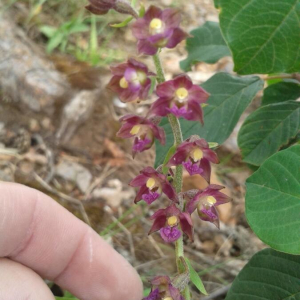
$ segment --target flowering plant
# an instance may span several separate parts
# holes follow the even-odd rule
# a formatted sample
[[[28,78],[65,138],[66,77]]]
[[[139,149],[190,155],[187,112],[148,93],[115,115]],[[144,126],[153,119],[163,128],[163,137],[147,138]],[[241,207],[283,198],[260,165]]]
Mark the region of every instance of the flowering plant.
[[[228,197],[219,191],[219,186],[211,185],[203,191],[198,191],[192,200],[182,194],[182,167],[183,165],[190,175],[199,174],[210,183],[211,168],[210,164],[219,162],[216,153],[209,148],[209,144],[202,138],[194,135],[184,141],[181,133],[179,117],[204,124],[202,105],[209,99],[209,93],[199,86],[193,83],[189,76],[182,74],[169,81],[165,81],[162,66],[159,59],[158,52],[163,48],[173,48],[188,36],[180,27],[180,12],[175,9],[161,9],[152,5],[146,11],[144,15],[136,20],[132,26],[133,35],[138,39],[137,48],[138,53],[153,56],[157,74],[150,72],[145,64],[130,57],[127,62],[111,67],[112,77],[108,85],[109,89],[116,93],[122,102],[129,102],[145,100],[150,96],[151,76],[156,77],[158,84],[155,91],[158,98],[151,106],[147,116],[127,115],[120,119],[122,125],[117,135],[122,138],[133,138],[133,156],[150,148],[156,138],[163,146],[166,139],[164,129],[158,125],[162,117],[168,117],[174,134],[176,151],[165,165],[169,170],[169,174],[163,172],[164,168],[160,167],[156,169],[150,166],[141,170],[139,175],[130,182],[130,186],[139,188],[134,202],[144,201],[149,205],[159,200],[163,194],[172,202],[167,207],[159,209],[152,215],[153,224],[148,234],[159,231],[162,238],[166,243],[176,243],[176,254],[179,273],[188,272],[179,264],[180,259],[184,259],[183,246],[183,232],[193,241],[193,223],[191,215],[197,208],[200,218],[219,226],[218,215],[215,207],[228,201]],[[180,283],[181,289],[178,289],[170,278],[165,276],[159,276],[150,281],[153,287],[151,292],[145,300],[157,300],[161,299],[190,300],[190,293],[187,280],[184,280],[184,284]],[[87,7],[91,12],[104,13],[111,8],[123,13],[131,10],[120,10],[120,5],[126,2],[118,1],[90,0],[91,4]]]
[[[123,14],[131,15],[124,25],[135,19],[131,27],[133,35],[137,40],[137,53],[152,57],[156,68],[153,72],[143,63],[132,57],[127,62],[111,67],[112,77],[108,85],[109,89],[116,93],[121,101],[137,103],[149,99],[152,93],[156,96],[146,115],[126,115],[120,119],[121,127],[117,135],[122,138],[133,138],[132,156],[150,149],[156,141],[157,165],[145,167],[129,184],[138,189],[134,202],[145,201],[149,206],[154,202],[162,206],[150,218],[153,222],[148,234],[159,232],[163,241],[175,245],[177,277],[158,276],[151,280],[152,290],[143,300],[191,300],[189,283],[193,282],[201,292],[206,293],[201,280],[184,255],[183,238],[185,234],[193,242],[193,214],[197,213],[199,218],[220,228],[220,223],[217,207],[230,201],[229,197],[221,191],[225,187],[211,183],[211,165],[220,163],[214,148],[227,139],[235,127],[243,112],[264,85],[263,78],[269,85],[264,94],[261,107],[247,118],[239,133],[238,143],[245,161],[260,169],[247,180],[246,213],[250,225],[260,238],[276,250],[293,254],[300,254],[298,222],[299,210],[299,195],[300,145],[293,145],[299,142],[299,102],[300,90],[298,73],[261,77],[256,76],[240,77],[223,73],[216,74],[201,86],[196,85],[188,75],[184,73],[166,81],[159,55],[163,48],[172,49],[187,38],[188,59],[181,62],[181,68],[187,72],[197,62],[215,63],[221,58],[232,54],[236,72],[242,75],[298,72],[300,68],[299,51],[299,20],[298,1],[277,1],[276,5],[271,1],[244,1],[238,5],[232,0],[215,0],[216,7],[221,8],[220,23],[207,22],[190,35],[180,28],[181,16],[180,11],[172,8],[162,9],[153,5],[138,13],[126,0],[89,0],[88,10],[95,14],[105,14],[111,9]],[[198,175],[204,178],[208,185],[204,189],[182,191],[183,169],[191,176]],[[235,286],[237,294],[262,298],[255,292],[261,281],[253,285],[254,270],[241,274],[254,286],[241,294],[239,282],[233,285],[232,299],[236,299]],[[262,269],[281,270],[278,260],[269,259]],[[300,292],[294,290],[277,299],[289,299]],[[265,297],[266,288],[261,286],[265,299],[275,299],[270,291],[270,298]],[[283,41],[281,37],[289,31],[291,36]],[[290,200],[287,205],[281,201],[285,196]],[[164,195],[168,202],[164,207],[162,199]],[[152,89],[153,78],[156,82],[156,88]],[[171,148],[166,147],[170,141],[174,142]],[[267,286],[277,286],[278,280]],[[284,260],[295,260],[285,255]],[[272,19],[263,17],[272,13]],[[278,152],[283,146],[289,149]],[[281,222],[274,222],[273,215]],[[286,292],[285,286],[279,289]],[[292,218],[283,218],[287,214]]]

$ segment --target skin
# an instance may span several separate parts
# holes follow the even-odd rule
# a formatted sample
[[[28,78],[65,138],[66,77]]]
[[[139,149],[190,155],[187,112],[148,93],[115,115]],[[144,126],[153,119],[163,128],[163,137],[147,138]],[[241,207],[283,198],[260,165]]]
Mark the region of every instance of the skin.
[[[0,182],[0,300],[55,300],[42,278],[56,282],[60,286],[72,293],[81,300],[142,300],[142,285],[138,275],[128,262],[109,245],[93,230],[49,197],[38,191],[18,184]]]

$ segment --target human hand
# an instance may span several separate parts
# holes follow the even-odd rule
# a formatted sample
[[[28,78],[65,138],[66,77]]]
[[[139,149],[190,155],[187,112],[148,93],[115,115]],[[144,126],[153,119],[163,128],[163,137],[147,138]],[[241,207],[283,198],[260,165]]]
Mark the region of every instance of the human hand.
[[[0,182],[0,300],[54,300],[53,296],[41,277],[55,282],[63,288],[69,291],[82,300],[140,300],[142,296],[142,284],[136,272],[125,259],[114,250],[94,231],[49,197],[38,191],[18,184]]]

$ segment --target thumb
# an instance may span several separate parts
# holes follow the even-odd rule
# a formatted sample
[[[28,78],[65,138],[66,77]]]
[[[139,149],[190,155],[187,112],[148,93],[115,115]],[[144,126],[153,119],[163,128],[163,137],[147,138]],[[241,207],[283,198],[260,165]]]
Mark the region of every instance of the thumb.
[[[0,300],[23,300],[27,299],[34,300],[54,300],[54,297],[45,283],[35,272],[21,264],[12,261],[4,258],[0,258]]]

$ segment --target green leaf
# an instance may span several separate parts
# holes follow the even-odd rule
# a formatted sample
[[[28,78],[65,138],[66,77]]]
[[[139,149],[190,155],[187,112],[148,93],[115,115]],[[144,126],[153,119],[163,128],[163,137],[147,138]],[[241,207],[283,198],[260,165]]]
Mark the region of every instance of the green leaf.
[[[163,174],[167,174],[169,170],[169,166],[168,168],[166,165],[169,161],[172,156],[173,156],[176,151],[176,147],[174,144],[169,150],[164,160],[162,169],[163,173]]]
[[[209,144],[209,148],[214,149],[212,148],[216,148],[220,145],[218,143],[212,142],[207,143]]]
[[[234,281],[229,291],[225,300],[300,300],[300,257],[283,253],[277,252],[271,249],[264,249],[253,256],[246,266],[241,271]]]
[[[299,41],[300,31],[299,21],[300,15],[300,4],[299,0],[220,0],[221,11],[220,16],[220,24],[223,35],[229,46],[232,52],[235,65],[235,71],[241,74],[258,74],[281,73],[285,72],[289,73],[299,71],[300,67],[300,45]]]
[[[116,28],[122,28],[128,25],[133,19],[133,17],[128,17],[128,18],[123,21],[123,22],[115,24],[111,24],[110,26]]]
[[[190,279],[191,281],[202,294],[207,295],[209,295],[208,294],[199,275],[198,274],[194,269],[191,264],[187,257],[185,260],[188,266],[190,274]]]
[[[255,165],[259,165],[270,156],[278,151],[283,145],[287,144],[290,140],[296,136],[300,128],[300,102],[292,101],[285,102],[263,106],[248,116],[241,128],[238,137],[238,143],[242,152],[243,160],[248,163]]]
[[[217,9],[220,8],[220,0],[214,0],[214,4]]]
[[[75,33],[85,32],[89,31],[90,27],[88,25],[81,23],[77,23],[79,24],[74,24],[69,30],[69,32],[70,34]]]
[[[46,26],[42,26],[39,28],[41,33],[42,33],[47,37],[49,38],[54,37],[52,36],[56,33],[58,29],[56,27],[50,26],[44,25]]]
[[[187,39],[186,48],[188,52],[188,58],[180,62],[180,66],[182,70],[186,71],[190,70],[192,65],[196,64],[198,62],[215,63],[221,58],[227,56],[231,56],[230,51],[223,38],[221,34],[220,28],[218,23],[208,21],[202,26],[194,30],[190,33],[193,37]]]
[[[148,289],[144,289],[143,292],[143,296],[146,297],[150,294],[151,290],[150,288],[146,288]]]
[[[262,100],[262,105],[266,105],[274,103],[282,102],[290,100],[295,100],[299,98],[300,96],[300,85],[296,83],[290,82],[278,82],[280,83],[273,84],[269,86],[264,90],[264,94]]]
[[[272,156],[264,162],[256,172],[246,180],[246,186],[247,190],[246,195],[246,216],[249,224],[257,236],[265,243],[277,250],[293,254],[300,254],[300,159],[300,145],[295,145]]]
[[[144,17],[146,10],[146,9],[143,3],[140,3],[139,17],[141,18]]]
[[[64,39],[66,39],[64,32],[58,31],[57,31],[49,41],[46,48],[47,52],[47,53],[51,53],[54,49],[58,47]]]
[[[204,127],[198,122],[194,122],[183,120],[180,121],[182,128],[183,135],[185,139],[192,135],[196,134],[210,142],[221,144],[227,139],[233,130],[243,112],[248,106],[259,90],[263,89],[263,81],[258,77],[251,76],[242,78],[230,75],[226,73],[218,73],[211,78],[206,82],[202,84],[202,87],[211,94],[206,107],[204,107]],[[156,144],[156,166],[162,164],[169,149],[173,144],[173,135],[167,119],[165,117],[160,124],[165,129],[166,135],[166,144],[164,147],[157,143]]]

